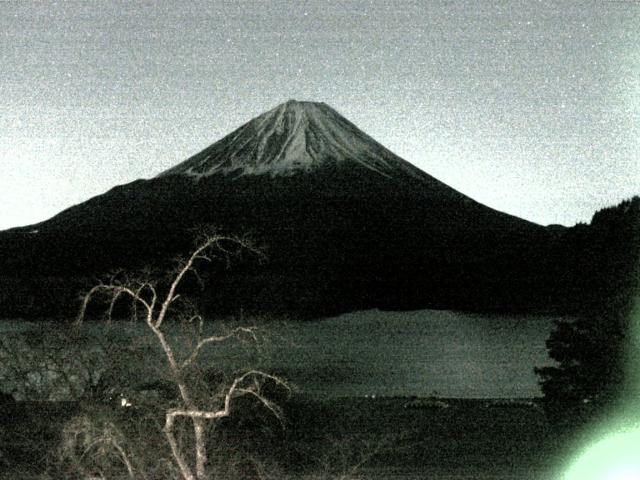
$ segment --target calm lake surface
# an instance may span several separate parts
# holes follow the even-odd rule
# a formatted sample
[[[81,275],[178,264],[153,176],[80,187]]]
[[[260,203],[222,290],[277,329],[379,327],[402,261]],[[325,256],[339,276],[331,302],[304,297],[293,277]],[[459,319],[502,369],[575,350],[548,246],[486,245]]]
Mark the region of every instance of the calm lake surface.
[[[531,397],[541,395],[533,367],[553,364],[544,345],[552,328],[553,317],[479,315],[445,311],[382,312],[377,309],[352,313],[316,322],[281,326],[285,337],[293,338],[295,346],[275,350],[271,364],[276,370],[283,367],[283,373],[310,394],[336,396],[361,396],[374,394],[380,396],[410,395],[425,396],[435,393],[447,397]]]
[[[309,322],[286,322],[266,326],[268,342],[263,344],[257,357],[243,347],[229,343],[215,347],[201,359],[206,363],[237,368],[250,364],[280,374],[296,385],[300,392],[315,396],[326,397],[375,395],[380,396],[426,396],[434,393],[446,397],[479,398],[514,397],[533,397],[541,394],[533,368],[552,364],[545,346],[554,318],[548,316],[482,315],[445,311],[384,312],[376,310],[367,310]],[[137,336],[146,331],[144,325],[122,322],[108,327],[101,323],[88,323],[83,326],[97,338],[113,335]],[[0,321],[0,332],[37,328],[25,322]],[[140,362],[135,362],[132,377],[148,375]]]

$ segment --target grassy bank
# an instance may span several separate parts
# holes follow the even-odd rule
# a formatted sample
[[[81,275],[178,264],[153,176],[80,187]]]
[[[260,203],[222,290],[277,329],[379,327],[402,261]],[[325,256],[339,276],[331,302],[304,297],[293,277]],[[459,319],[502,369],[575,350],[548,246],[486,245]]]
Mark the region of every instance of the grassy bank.
[[[483,400],[442,400],[440,404],[399,398],[343,398],[323,401],[298,396],[285,404],[285,427],[271,420],[254,405],[246,404],[245,409],[219,425],[212,434],[215,461],[219,462],[226,478],[302,478],[335,479],[339,478],[404,479],[430,478],[439,479],[538,479],[551,478],[549,470],[558,451],[558,441],[551,432],[540,410],[528,402],[494,402]],[[43,478],[58,443],[63,425],[87,405],[6,403],[0,411],[3,428],[0,436],[2,479]],[[142,412],[115,410],[113,415],[121,421],[135,421],[145,417]],[[152,455],[153,443],[148,439],[148,449]]]

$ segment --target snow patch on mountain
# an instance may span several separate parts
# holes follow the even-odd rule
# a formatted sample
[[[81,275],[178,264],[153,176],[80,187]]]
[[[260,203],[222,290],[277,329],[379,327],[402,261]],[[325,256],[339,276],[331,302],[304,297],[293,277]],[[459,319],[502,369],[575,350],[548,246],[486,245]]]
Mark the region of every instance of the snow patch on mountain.
[[[389,177],[400,171],[416,176],[425,175],[423,173],[382,146],[326,104],[291,100],[257,117],[201,152],[159,175],[163,176],[179,174],[199,178],[217,174],[286,176],[301,172],[310,172],[319,167],[329,164],[355,163],[381,175]]]

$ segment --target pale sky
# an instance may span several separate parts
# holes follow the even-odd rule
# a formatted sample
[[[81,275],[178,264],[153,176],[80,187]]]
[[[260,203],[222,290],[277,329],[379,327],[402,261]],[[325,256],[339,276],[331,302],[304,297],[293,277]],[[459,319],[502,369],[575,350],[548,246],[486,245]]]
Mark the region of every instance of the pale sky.
[[[0,229],[41,221],[70,206],[125,182],[151,177],[185,159],[257,115],[290,98],[326,102],[392,151],[439,179],[484,204],[542,224],[587,222],[595,210],[640,193],[640,2],[623,0],[571,1],[387,1],[130,2],[98,1],[26,1],[0,2]]]

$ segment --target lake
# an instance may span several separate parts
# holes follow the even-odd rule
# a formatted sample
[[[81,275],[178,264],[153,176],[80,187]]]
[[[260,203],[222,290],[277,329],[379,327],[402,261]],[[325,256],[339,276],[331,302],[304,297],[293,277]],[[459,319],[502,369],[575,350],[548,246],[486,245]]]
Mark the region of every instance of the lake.
[[[548,355],[545,343],[552,328],[553,318],[541,316],[482,315],[445,311],[386,312],[371,310],[351,313],[324,320],[294,325],[288,324],[278,327],[284,337],[292,339],[293,346],[282,348],[273,345],[270,365],[301,386],[304,391],[314,395],[339,396],[405,396],[409,395],[426,396],[434,393],[446,397],[476,398],[531,397],[542,395],[532,368],[553,364]]]
[[[424,396],[435,394],[445,397],[473,398],[532,397],[541,395],[533,367],[554,364],[548,357],[545,342],[551,330],[554,317],[534,315],[484,315],[446,311],[425,310],[406,312],[388,312],[370,310],[350,313],[327,319],[305,322],[290,322],[265,325],[269,341],[261,346],[259,360],[248,361],[245,349],[230,342],[212,349],[201,358],[206,364],[236,367],[257,363],[263,369],[281,374],[295,385],[301,393],[319,397],[362,396]],[[143,324],[133,325],[127,321],[108,326],[102,323],[88,323],[83,327],[98,339],[113,334],[119,336],[136,336],[144,331]],[[26,322],[0,321],[0,331],[42,328]],[[147,370],[137,361],[130,369],[133,377],[145,378]]]

